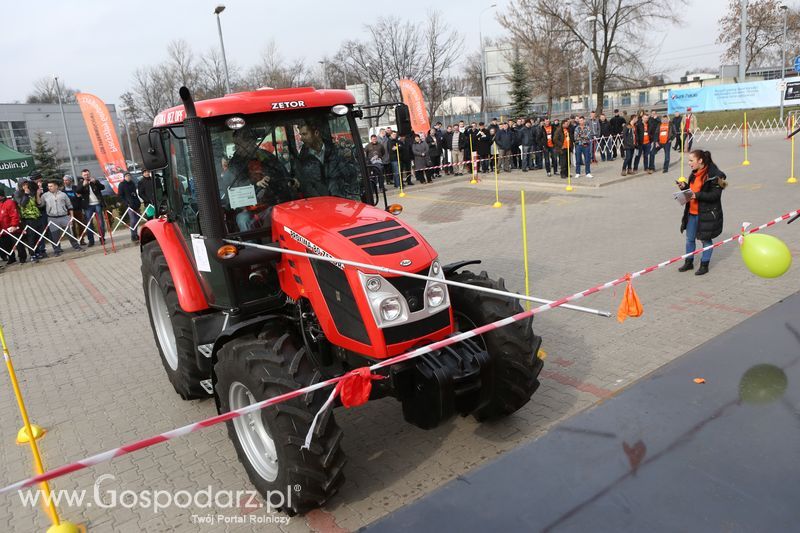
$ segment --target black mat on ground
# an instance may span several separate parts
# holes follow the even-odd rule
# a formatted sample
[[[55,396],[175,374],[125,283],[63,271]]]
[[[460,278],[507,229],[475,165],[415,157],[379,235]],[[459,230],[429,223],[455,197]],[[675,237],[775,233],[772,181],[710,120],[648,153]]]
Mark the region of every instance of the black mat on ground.
[[[800,293],[796,293],[653,373],[610,400],[566,420],[541,437],[460,478],[365,528],[369,532],[576,531],[652,532],[669,531],[782,532],[800,530]],[[675,319],[675,336],[686,328],[702,328],[702,324]],[[694,383],[695,378],[705,378],[705,384]],[[703,320],[714,320],[713,310]]]

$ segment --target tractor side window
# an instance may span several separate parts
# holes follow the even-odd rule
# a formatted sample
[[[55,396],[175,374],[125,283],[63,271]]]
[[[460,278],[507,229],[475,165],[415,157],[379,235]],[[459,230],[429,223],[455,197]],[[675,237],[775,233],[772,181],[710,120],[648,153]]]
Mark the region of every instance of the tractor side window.
[[[188,143],[185,137],[183,128],[173,128],[171,132],[170,153],[170,175],[166,177],[168,181],[166,185],[168,200],[174,213],[179,214],[179,222],[185,235],[200,233],[197,198],[191,166]]]

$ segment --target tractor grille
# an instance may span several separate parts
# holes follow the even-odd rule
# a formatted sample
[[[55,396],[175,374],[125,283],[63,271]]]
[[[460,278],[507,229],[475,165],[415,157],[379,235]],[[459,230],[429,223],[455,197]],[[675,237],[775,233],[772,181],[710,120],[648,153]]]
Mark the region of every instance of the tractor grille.
[[[424,308],[424,292],[427,281],[403,276],[388,278],[387,279],[402,295],[405,299],[408,305],[410,312],[415,312]],[[428,268],[415,273],[421,275],[428,275]]]
[[[376,256],[397,253],[410,249],[420,244],[412,235],[395,220],[369,224],[354,228],[350,228],[339,232],[370,255]]]
[[[397,326],[384,328],[383,331],[386,343],[388,345],[414,340],[433,333],[450,326],[450,310],[446,309],[429,317],[418,321]]]

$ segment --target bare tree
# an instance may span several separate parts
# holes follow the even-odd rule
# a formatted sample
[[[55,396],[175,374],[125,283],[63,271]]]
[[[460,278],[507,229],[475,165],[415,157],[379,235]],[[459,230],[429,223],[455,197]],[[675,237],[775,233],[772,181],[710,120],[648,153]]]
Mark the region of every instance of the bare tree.
[[[783,42],[783,13],[777,0],[749,0],[747,7],[747,31],[745,37],[745,44],[747,59],[746,70],[756,67],[779,65],[781,58],[781,50]],[[717,43],[727,45],[722,58],[727,61],[738,62],[740,47],[741,0],[730,0],[727,12],[719,19]],[[793,57],[800,49],[800,10],[788,8],[787,17],[787,57]]]
[[[263,50],[258,63],[248,71],[245,83],[252,88],[256,88],[265,86],[276,88],[292,87],[304,84],[310,77],[310,73],[301,59],[289,62],[281,55],[274,40],[271,40]]]
[[[420,86],[428,106],[428,113],[431,118],[441,103],[452,94],[449,85],[445,83],[444,76],[445,71],[459,59],[463,44],[463,39],[459,33],[449,27],[443,20],[441,12],[437,11],[429,11],[423,32],[424,48],[424,61],[426,70],[423,74],[423,80]]]
[[[198,68],[198,92],[205,98],[214,98],[224,96],[226,91],[226,77],[225,66],[220,52],[215,48],[211,48],[200,58],[200,62]],[[231,83],[232,89],[238,85],[238,73],[236,68],[233,64],[229,64],[229,72],[231,76]]]
[[[538,0],[516,0],[510,4],[506,13],[498,16],[499,22],[511,32],[512,39],[520,49],[521,55],[531,73],[531,85],[534,93],[543,96],[547,102],[548,114],[552,113],[553,100],[558,96],[568,96],[567,78],[570,73],[575,80],[579,77],[572,71],[583,66],[583,62],[575,60],[580,57],[579,45],[570,32],[560,25],[555,17],[540,14],[538,7]]]
[[[26,98],[26,103],[37,103],[41,104],[48,103],[58,103],[58,93],[56,87],[55,81],[53,77],[43,77],[38,79],[34,83],[34,90]],[[76,99],[75,94],[80,91],[67,87],[62,80],[60,83],[61,94],[63,103],[76,103]]]
[[[598,111],[602,112],[606,83],[611,77],[636,78],[646,69],[640,60],[641,52],[638,44],[646,41],[647,32],[656,24],[678,22],[677,14],[687,0],[538,0],[537,7],[542,16],[551,17],[581,45],[583,50],[589,50],[590,58],[594,67],[594,82],[596,87]],[[591,16],[597,17],[593,23],[586,20]]]

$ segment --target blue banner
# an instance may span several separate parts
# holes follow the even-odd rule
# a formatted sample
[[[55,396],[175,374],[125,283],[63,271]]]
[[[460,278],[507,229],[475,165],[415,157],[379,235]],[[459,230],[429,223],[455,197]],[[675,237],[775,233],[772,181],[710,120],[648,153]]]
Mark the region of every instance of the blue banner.
[[[690,106],[694,114],[698,112],[769,107],[779,107],[781,97],[780,80],[763,81],[732,84],[716,85],[690,89],[670,90],[668,98],[668,113],[685,113]]]

